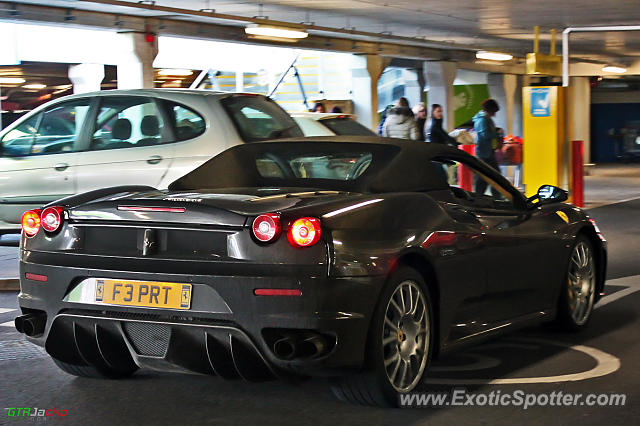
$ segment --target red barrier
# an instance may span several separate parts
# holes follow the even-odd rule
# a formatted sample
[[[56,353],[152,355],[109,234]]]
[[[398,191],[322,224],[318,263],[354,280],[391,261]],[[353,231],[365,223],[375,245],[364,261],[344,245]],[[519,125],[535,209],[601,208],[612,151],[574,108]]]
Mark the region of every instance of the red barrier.
[[[573,204],[579,207],[584,207],[584,144],[582,140],[574,140],[572,143],[572,184]]]
[[[458,171],[458,179],[460,188],[470,192],[474,191],[473,190],[473,175],[471,171],[466,167],[460,164]],[[471,155],[475,155],[475,145],[469,144],[465,145],[459,145],[459,148]]]

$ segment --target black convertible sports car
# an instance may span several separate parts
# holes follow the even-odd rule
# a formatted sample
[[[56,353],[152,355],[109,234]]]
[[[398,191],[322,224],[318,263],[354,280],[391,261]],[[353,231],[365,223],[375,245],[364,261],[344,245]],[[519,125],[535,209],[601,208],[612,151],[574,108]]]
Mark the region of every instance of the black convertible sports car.
[[[586,324],[603,288],[607,246],[594,221],[578,208],[565,203],[567,193],[547,185],[528,200],[494,169],[459,150],[440,145],[363,137],[341,137],[255,143],[232,147],[161,191],[148,187],[114,187],[73,196],[24,214],[20,256],[21,292],[18,299],[22,312],[15,325],[32,342],[43,346],[61,369],[73,375],[116,378],[129,376],[141,367],[202,373],[251,380],[320,376],[331,377],[335,394],[343,400],[367,404],[394,405],[399,394],[414,390],[435,355],[524,325],[551,320],[578,330]]]

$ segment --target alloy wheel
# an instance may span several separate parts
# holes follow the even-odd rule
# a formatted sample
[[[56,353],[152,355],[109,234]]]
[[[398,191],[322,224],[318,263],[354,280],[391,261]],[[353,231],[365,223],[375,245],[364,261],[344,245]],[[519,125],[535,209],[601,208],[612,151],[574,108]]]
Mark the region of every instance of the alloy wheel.
[[[415,281],[405,280],[396,288],[387,305],[385,313],[382,338],[384,365],[388,380],[395,390],[399,392],[407,392],[413,389],[418,383],[426,366],[430,341],[430,321],[428,309],[422,289]]]
[[[569,311],[572,318],[576,325],[583,325],[588,319],[593,307],[595,292],[595,263],[592,251],[588,244],[580,240],[574,248],[571,255],[568,274],[568,297]]]

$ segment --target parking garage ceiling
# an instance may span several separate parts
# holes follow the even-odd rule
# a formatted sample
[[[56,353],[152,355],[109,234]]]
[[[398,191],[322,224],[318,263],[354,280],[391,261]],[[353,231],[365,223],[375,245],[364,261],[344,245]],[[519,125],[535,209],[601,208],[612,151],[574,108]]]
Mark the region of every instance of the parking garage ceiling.
[[[568,26],[635,25],[640,21],[640,6],[638,0],[511,0],[459,0],[437,1],[409,0],[277,0],[234,2],[226,0],[199,0],[127,2],[107,0],[47,0],[41,1],[21,0],[15,3],[28,3],[98,11],[204,22],[220,22],[220,20],[201,16],[190,16],[165,10],[154,10],[154,6],[177,8],[190,11],[213,10],[217,13],[251,18],[258,17],[299,24],[304,23],[339,29],[349,29],[388,36],[400,36],[433,41],[456,48],[496,50],[508,52],[520,57],[532,51],[533,27],[538,24],[541,29],[542,49],[547,50],[548,30],[556,29],[560,32]],[[636,32],[572,34],[571,57],[601,62],[628,63],[640,59],[640,34]],[[247,23],[227,21],[227,24],[242,26]],[[123,3],[130,3],[132,7],[123,7]]]

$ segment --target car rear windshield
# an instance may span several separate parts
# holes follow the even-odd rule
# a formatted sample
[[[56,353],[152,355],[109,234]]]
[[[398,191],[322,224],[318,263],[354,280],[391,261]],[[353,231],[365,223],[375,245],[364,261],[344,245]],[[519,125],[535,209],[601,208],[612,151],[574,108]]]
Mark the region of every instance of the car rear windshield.
[[[267,151],[256,158],[256,167],[261,177],[266,178],[275,178],[284,179],[288,178],[305,179],[354,180],[361,176],[371,164],[373,154],[369,151],[364,150],[355,152],[335,153],[324,152],[308,153],[295,152],[291,153]]]
[[[318,121],[328,128],[337,135],[371,136],[376,134],[374,132],[356,121],[348,117],[336,117],[334,118],[329,118],[320,120]]]
[[[229,115],[235,127],[243,141],[248,142],[253,142],[281,138],[303,136],[302,132],[294,120],[279,106],[273,101],[266,97],[249,95],[234,95],[222,99],[221,103]]]
[[[220,154],[169,186],[173,190],[185,190],[250,187],[299,187],[331,190],[366,191],[372,181],[377,180],[379,175],[394,159],[400,150],[397,146],[365,143],[301,141],[289,141],[238,145]]]

